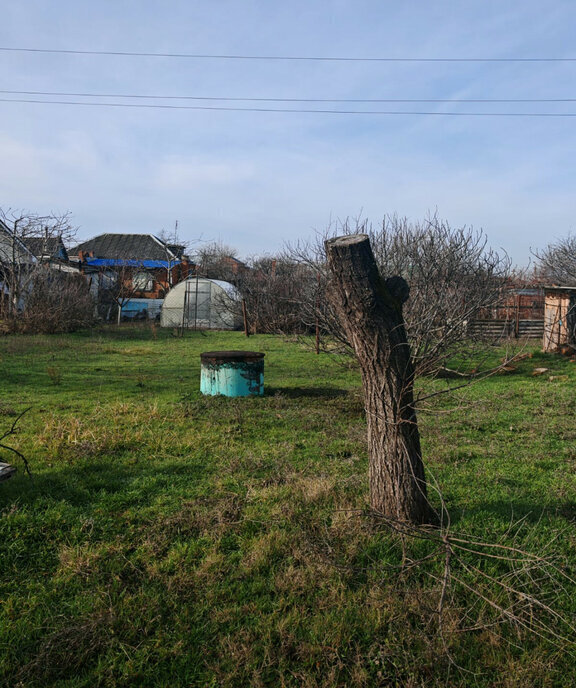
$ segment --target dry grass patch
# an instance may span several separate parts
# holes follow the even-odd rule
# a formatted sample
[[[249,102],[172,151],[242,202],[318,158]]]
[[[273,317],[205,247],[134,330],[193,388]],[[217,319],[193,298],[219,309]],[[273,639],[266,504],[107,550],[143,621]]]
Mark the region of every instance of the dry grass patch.
[[[96,663],[101,653],[115,643],[113,631],[113,616],[108,612],[96,612],[91,615],[63,626],[44,637],[38,645],[32,659],[26,662],[16,674],[14,686],[20,688],[31,686],[46,686],[68,679],[72,679],[91,665]]]
[[[69,581],[77,577],[87,579],[96,574],[103,562],[110,554],[108,546],[100,544],[101,545],[65,545],[60,548],[58,556],[59,564],[54,577],[63,581]]]
[[[291,485],[297,499],[305,503],[313,503],[326,501],[329,499],[333,501],[335,489],[335,479],[327,476],[299,476]]]
[[[36,446],[51,459],[71,461],[78,459],[114,454],[128,449],[133,450],[142,445],[152,445],[153,449],[165,447],[169,443],[170,433],[159,434],[158,422],[170,420],[160,410],[156,402],[149,403],[144,409],[141,405],[117,402],[109,405],[96,405],[88,416],[69,416],[51,412],[36,435]]]
[[[128,449],[134,449],[142,442],[143,432],[135,427],[128,437],[126,432],[121,428],[100,423],[97,416],[86,419],[75,417],[63,417],[57,414],[50,414],[43,427],[39,432],[36,438],[37,447],[51,459],[71,462],[81,459],[112,454]]]
[[[249,574],[263,571],[282,562],[290,551],[290,547],[291,537],[285,532],[275,530],[271,530],[258,537],[253,538],[243,546],[243,555],[240,563],[240,567],[243,573]]]

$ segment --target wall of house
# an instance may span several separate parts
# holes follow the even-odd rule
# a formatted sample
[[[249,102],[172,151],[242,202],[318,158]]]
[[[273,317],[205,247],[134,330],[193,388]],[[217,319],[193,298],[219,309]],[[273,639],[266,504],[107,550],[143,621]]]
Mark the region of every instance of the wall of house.
[[[188,278],[191,273],[193,266],[189,263],[184,261],[169,268],[146,269],[142,268],[134,268],[130,275],[126,275],[125,283],[128,290],[131,290],[133,286],[132,282],[134,277],[139,273],[149,273],[151,280],[150,289],[134,290],[134,298],[153,299],[163,299],[171,288],[182,281]]]

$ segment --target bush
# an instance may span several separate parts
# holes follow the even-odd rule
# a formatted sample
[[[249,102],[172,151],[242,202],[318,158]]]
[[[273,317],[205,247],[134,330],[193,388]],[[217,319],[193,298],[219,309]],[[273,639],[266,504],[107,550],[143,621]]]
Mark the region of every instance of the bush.
[[[80,275],[53,271],[42,268],[38,270],[31,283],[30,290],[26,296],[23,311],[9,316],[4,322],[4,331],[47,334],[71,332],[91,325],[94,319],[94,304],[85,279]]]

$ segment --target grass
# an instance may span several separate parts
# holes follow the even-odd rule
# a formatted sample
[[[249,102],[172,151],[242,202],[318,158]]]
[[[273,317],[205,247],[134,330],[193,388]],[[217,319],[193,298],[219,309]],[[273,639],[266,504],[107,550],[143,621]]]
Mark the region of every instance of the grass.
[[[569,634],[563,621],[533,605],[530,618],[525,604],[514,601],[516,615],[525,625],[496,623],[500,614],[481,598],[504,605],[510,601],[498,578],[536,593],[566,620],[576,613],[575,586],[548,572],[574,572],[576,496],[573,406],[576,363],[539,353],[519,363],[515,373],[484,379],[452,396],[435,397],[431,410],[420,418],[428,476],[440,486],[456,532],[545,555],[558,569],[515,570],[506,561],[460,552],[439,625],[437,612],[443,557],[432,556],[416,567],[408,564],[434,553],[435,543],[396,536],[367,515],[367,463],[359,371],[328,356],[317,356],[293,342],[263,335],[246,340],[238,333],[189,333],[183,338],[134,326],[59,337],[15,336],[0,338],[0,432],[24,409],[30,407],[9,441],[29,458],[34,480],[23,473],[0,485],[0,686],[155,686],[570,686],[575,644],[553,636]],[[260,399],[204,398],[199,393],[200,351],[247,348],[266,352],[266,395]],[[435,391],[442,382],[423,382],[422,392]],[[549,367],[547,375],[532,377],[534,367]],[[551,633],[534,634],[541,618]]]

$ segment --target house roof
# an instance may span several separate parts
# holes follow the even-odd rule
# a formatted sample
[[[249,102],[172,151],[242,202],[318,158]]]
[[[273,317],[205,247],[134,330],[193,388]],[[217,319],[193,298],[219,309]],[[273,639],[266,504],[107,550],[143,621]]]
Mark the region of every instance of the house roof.
[[[78,245],[71,253],[77,254],[81,251],[88,253],[92,253],[94,258],[139,261],[147,260],[170,261],[179,258],[181,254],[181,247],[167,244],[157,237],[151,234],[124,234],[104,233]]]
[[[237,264],[243,266],[247,266],[244,262],[233,256],[224,256],[225,260],[229,261],[228,262]]]
[[[28,237],[22,240],[27,247],[37,258],[48,257],[52,257],[61,258],[65,260],[68,258],[66,250],[61,237]]]
[[[576,286],[567,286],[549,285],[545,285],[543,288],[545,292],[568,293],[576,293]]]
[[[1,219],[0,222],[0,262],[11,263],[15,261],[21,264],[33,264],[37,262],[36,258],[30,250],[25,245]]]

